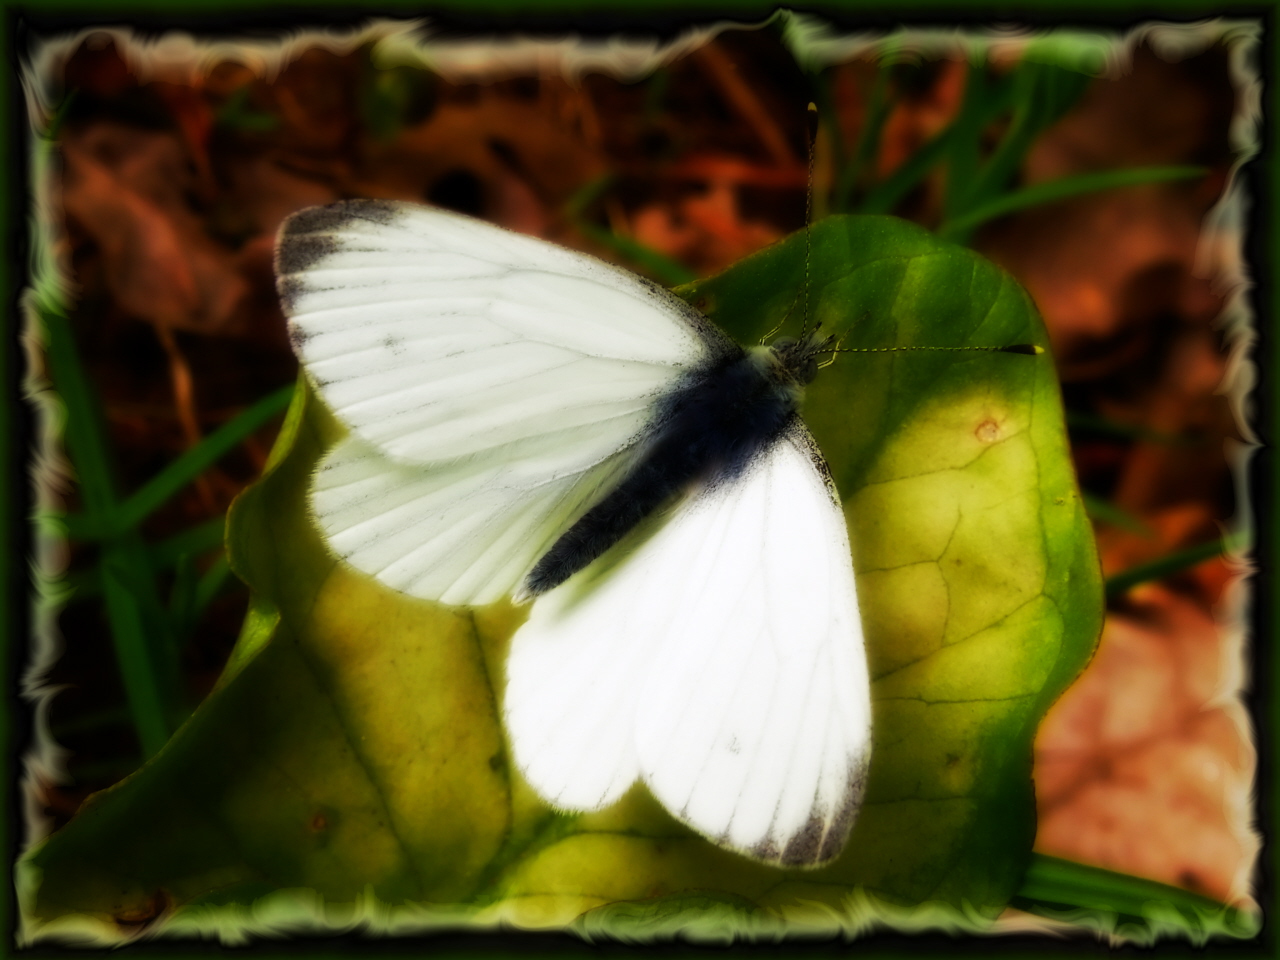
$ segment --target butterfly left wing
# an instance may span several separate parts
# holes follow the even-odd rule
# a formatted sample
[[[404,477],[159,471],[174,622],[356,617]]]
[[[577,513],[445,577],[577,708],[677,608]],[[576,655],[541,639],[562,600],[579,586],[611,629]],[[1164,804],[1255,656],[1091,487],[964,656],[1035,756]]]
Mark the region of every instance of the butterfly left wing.
[[[698,491],[642,543],[626,543],[535,603],[529,619],[513,638],[504,710],[516,764],[541,795],[568,809],[598,809],[613,801],[639,776],[671,813],[721,845],[782,865],[814,865],[830,859],[842,849],[861,799],[869,748],[869,689],[845,521],[808,432],[799,424],[737,477]]]
[[[644,451],[661,401],[694,370],[741,351],[692,308],[665,290],[600,260],[448,211],[399,202],[354,200],[298,212],[282,226],[276,251],[279,288],[296,351],[314,387],[351,434],[326,455],[313,481],[311,504],[314,520],[336,555],[395,590],[450,604],[486,604],[512,594],[545,551],[614,486]]]

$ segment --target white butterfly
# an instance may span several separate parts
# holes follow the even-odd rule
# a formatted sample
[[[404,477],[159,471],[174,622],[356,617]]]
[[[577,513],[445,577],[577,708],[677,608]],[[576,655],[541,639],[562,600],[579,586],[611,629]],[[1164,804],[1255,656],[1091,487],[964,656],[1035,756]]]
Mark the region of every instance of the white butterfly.
[[[350,201],[294,214],[281,229],[277,252],[279,288],[296,351],[325,402],[351,430],[317,469],[311,496],[315,518],[333,550],[350,564],[400,592],[449,604],[485,604],[507,596],[536,599],[510,650],[503,710],[515,763],[540,796],[562,810],[600,810],[641,779],[672,814],[722,846],[785,865],[819,865],[842,850],[862,797],[870,744],[869,686],[845,520],[821,455],[794,411],[823,344],[814,339],[743,351],[684,302],[649,282],[588,256],[449,212],[387,201]]]

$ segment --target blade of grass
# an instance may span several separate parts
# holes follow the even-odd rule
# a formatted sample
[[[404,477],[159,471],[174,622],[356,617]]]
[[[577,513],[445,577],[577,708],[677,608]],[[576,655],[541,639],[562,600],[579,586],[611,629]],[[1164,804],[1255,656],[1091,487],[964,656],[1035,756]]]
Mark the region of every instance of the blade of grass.
[[[105,542],[99,568],[116,657],[138,737],[146,756],[155,753],[167,741],[170,731],[161,680],[176,672],[168,663],[156,661],[158,644],[145,630],[159,613],[159,600],[146,594],[148,586],[154,594],[154,583],[133,573],[147,570],[145,549],[135,535]],[[49,369],[66,411],[63,429],[68,454],[74,464],[86,512],[92,522],[108,527],[117,505],[109,468],[105,432],[98,419],[99,409],[81,369],[67,318],[56,306],[46,301],[38,306],[38,315],[44,331]]]
[[[273,417],[285,410],[291,401],[295,384],[288,384],[261,399],[216,430],[164,468],[126,501],[121,511],[123,524],[134,527],[157,508]]]
[[[671,71],[666,67],[660,67],[651,74],[646,82],[646,87],[643,105],[641,112],[641,119],[650,122],[664,112],[664,101],[670,82]]]
[[[202,555],[222,545],[225,533],[225,517],[218,516],[155,544],[150,547],[153,564],[162,568],[176,563],[178,558],[183,554]]]
[[[113,485],[108,468],[108,459],[104,433],[98,418],[98,405],[90,393],[75,351],[67,318],[46,305],[39,310],[46,338],[46,351],[52,376],[65,410],[63,433],[67,451],[75,466],[86,511],[91,514],[110,513],[116,506]]]
[[[1132,588],[1142,583],[1163,579],[1171,575],[1193,567],[1224,553],[1232,551],[1242,545],[1242,538],[1232,536],[1217,539],[1189,548],[1181,550],[1152,562],[1134,567],[1107,579],[1105,592],[1108,599],[1113,599],[1122,595]]]
[[[857,207],[857,212],[867,214],[888,213],[919,184],[932,168],[938,164],[951,148],[951,140],[958,134],[954,121],[913,154],[884,181],[872,189]],[[1007,82],[1000,82],[987,91],[981,117],[982,127],[991,122],[1010,105],[1011,89]]]
[[[116,657],[144,756],[151,757],[162,748],[170,736],[165,699],[160,692],[160,678],[146,631],[146,618],[129,583],[130,576],[129,557],[114,544],[105,548],[101,566],[101,575]]]
[[[157,571],[164,570],[174,565],[183,554],[199,556],[222,546],[225,532],[225,517],[219,516],[148,547],[151,568]],[[69,573],[63,580],[73,591],[76,598],[81,599],[100,594],[102,589],[101,578],[96,568]]]
[[[173,652],[173,626],[160,595],[150,557],[140,538],[134,533],[104,542],[103,556],[114,558],[116,575],[113,580],[103,575],[104,593],[113,585],[129,592],[141,619],[143,640],[147,646],[150,661],[157,677],[156,685],[169,717],[176,706],[177,694],[181,689],[177,659]]]
[[[104,524],[100,517],[69,515],[63,518],[69,535],[76,539],[98,539],[117,535],[138,525],[160,506],[274,416],[284,411],[292,397],[294,385],[290,384],[264,397],[229,421],[166,466],[110,514],[111,524]]]
[[[172,625],[172,635],[180,642],[186,636],[194,619],[194,610],[197,585],[197,576],[194,561],[190,554],[184,554],[178,559],[175,569],[168,610],[169,618]]]
[[[976,180],[983,131],[990,121],[988,106],[994,99],[984,63],[972,59],[968,65],[964,94],[960,109],[952,124],[953,132],[947,151],[946,189],[943,205],[944,218],[949,219],[966,206]]]
[[[613,173],[606,173],[589,182],[577,191],[562,207],[562,215],[580,232],[589,239],[606,246],[644,268],[661,282],[669,286],[676,286],[696,279],[696,275],[676,261],[640,243],[593,224],[585,218],[585,210],[603,195],[617,179]]]
[[[216,558],[205,573],[200,578],[197,584],[194,599],[193,611],[196,618],[203,612],[227,582],[231,572],[227,556],[223,553]]]
[[[964,206],[948,211],[947,220],[955,219],[999,197],[1022,164],[1027,152],[1038,135],[1058,120],[1080,97],[1091,80],[1089,76],[1062,67],[1025,60],[1015,68],[1010,78],[1013,90],[1013,117],[1007,131],[982,167],[965,198]]]
[[[1094,519],[1145,537],[1153,537],[1153,531],[1130,513],[1099,497],[1083,491],[1082,498],[1087,514]]]
[[[1059,917],[1065,913],[1088,913],[1110,918],[1131,918],[1151,925],[1166,922],[1173,911],[1187,930],[1204,936],[1221,935],[1240,938],[1253,936],[1260,926],[1258,917],[1214,900],[1165,884],[1041,854],[1033,854],[1023,883],[1010,904],[1016,908],[1046,916]]]
[[[1101,435],[1129,439],[1137,439],[1149,442],[1172,445],[1184,444],[1193,442],[1192,438],[1152,430],[1142,426],[1123,423],[1089,414],[1067,411],[1066,420],[1069,430],[1081,430]]]
[[[247,84],[234,91],[221,107],[214,114],[214,126],[245,132],[270,132],[279,126],[280,120],[271,114],[255,110],[248,106],[248,98],[251,91],[251,85]]]
[[[857,212],[863,214],[887,214],[911,192],[947,152],[954,132],[952,128],[946,128],[914,153],[895,170],[887,179],[870,190],[856,208]]]
[[[197,575],[194,562],[190,555],[184,555],[176,570],[169,611],[176,642],[180,645],[188,639],[203,612],[226,583],[230,574],[230,569],[225,553],[219,553],[203,575]]]
[[[51,726],[50,731],[56,739],[110,725],[128,725],[131,721],[131,715],[128,709],[123,707],[114,707],[61,721]]]
[[[853,158],[846,166],[843,162],[843,144],[833,110],[829,111],[831,119],[829,125],[834,141],[841,148],[837,154],[837,167],[841,172],[833,204],[835,212],[846,212],[850,209],[854,192],[865,176],[867,169],[878,154],[884,125],[891,111],[892,105],[888,100],[889,79],[896,55],[888,52],[880,62],[875,80],[866,105],[866,118],[853,152]]]
[[[1012,192],[987,203],[943,225],[938,231],[939,235],[948,239],[967,233],[985,222],[1022,209],[1083,194],[1132,186],[1194,178],[1207,174],[1207,168],[1196,166],[1164,166],[1135,168],[1069,176]]]
[[[640,243],[584,221],[575,221],[574,226],[587,237],[593,241],[609,247],[642,267],[666,286],[676,286],[697,279],[697,275],[676,261]]]
[[[577,224],[585,215],[587,208],[607,192],[617,179],[614,173],[606,173],[597,177],[580,187],[563,205],[561,212],[566,219]]]

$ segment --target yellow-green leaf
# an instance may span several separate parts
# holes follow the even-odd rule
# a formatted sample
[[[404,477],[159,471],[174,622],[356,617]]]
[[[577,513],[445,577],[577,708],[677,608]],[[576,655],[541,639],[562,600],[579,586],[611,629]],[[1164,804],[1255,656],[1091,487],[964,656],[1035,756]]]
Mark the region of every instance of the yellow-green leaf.
[[[913,351],[841,354],[810,388],[803,411],[845,500],[872,676],[874,746],[867,798],[845,853],[821,870],[780,870],[719,849],[678,824],[638,785],[611,809],[579,817],[550,810],[509,764],[499,712],[506,645],[525,612],[505,603],[482,609],[451,609],[399,596],[334,561],[307,519],[306,494],[312,465],[342,430],[307,391],[299,390],[267,475],[235,503],[228,532],[231,563],[255,591],[249,621],[220,686],[158,756],[131,778],[94,798],[70,824],[29,854],[27,918],[38,925],[76,914],[137,926],[166,908],[187,906],[186,922],[219,904],[247,904],[273,892],[306,887],[331,904],[381,902],[416,929],[428,918],[557,927],[632,936],[694,924],[713,940],[732,928],[772,935],[782,928],[859,928],[872,904],[919,923],[981,923],[1000,912],[1020,883],[1033,842],[1032,738],[1042,714],[1089,659],[1100,627],[1102,587],[1091,535],[1069,461],[1057,384],[1048,354]],[[846,349],[1044,345],[1044,330],[1029,297],[1012,279],[982,258],[891,217],[830,218],[681,293],[744,344],[819,321]]]

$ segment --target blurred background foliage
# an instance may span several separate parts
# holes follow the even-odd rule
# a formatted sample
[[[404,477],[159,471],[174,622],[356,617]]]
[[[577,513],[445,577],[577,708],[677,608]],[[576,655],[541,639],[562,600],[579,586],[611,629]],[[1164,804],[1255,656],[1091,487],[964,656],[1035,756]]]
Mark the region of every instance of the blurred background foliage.
[[[153,755],[213,685],[236,638],[248,598],[222,556],[222,521],[231,498],[261,471],[297,373],[274,294],[271,258],[275,228],[293,210],[346,197],[391,197],[436,203],[608,258],[669,285],[708,275],[805,225],[807,186],[806,103],[820,107],[811,212],[897,213],[977,249],[1010,271],[1036,298],[1049,328],[1064,389],[1075,464],[1095,520],[1108,584],[1110,615],[1099,656],[1047,721],[1037,748],[1038,851],[1159,880],[1218,900],[1241,900],[1255,849],[1244,805],[1255,762],[1239,703],[1219,696],[1238,656],[1238,632],[1216,625],[1239,567],[1224,557],[1224,523],[1239,512],[1228,445],[1249,439],[1222,388],[1241,342],[1222,319],[1236,291],[1224,282],[1242,239],[1203,227],[1241,154],[1230,128],[1241,101],[1225,39],[1172,58],[1136,42],[1126,69],[1096,76],[1076,62],[956,48],[924,56],[891,42],[831,66],[800,65],[777,28],[728,31],[633,82],[590,71],[576,84],[549,70],[482,82],[379,59],[372,44],[296,44],[271,76],[230,52],[197,70],[167,70],[124,33],[88,32],[47,63],[61,105],[43,126],[60,218],[53,225],[75,295],[36,297],[50,380],[65,409],[64,442],[71,468],[45,529],[68,540],[67,573],[52,587],[63,651],[47,676],[50,731],[65,751],[67,777],[37,776],[38,804],[56,829],[85,801]],[[1079,904],[1079,876],[1063,879],[1042,858],[1037,903]]]

